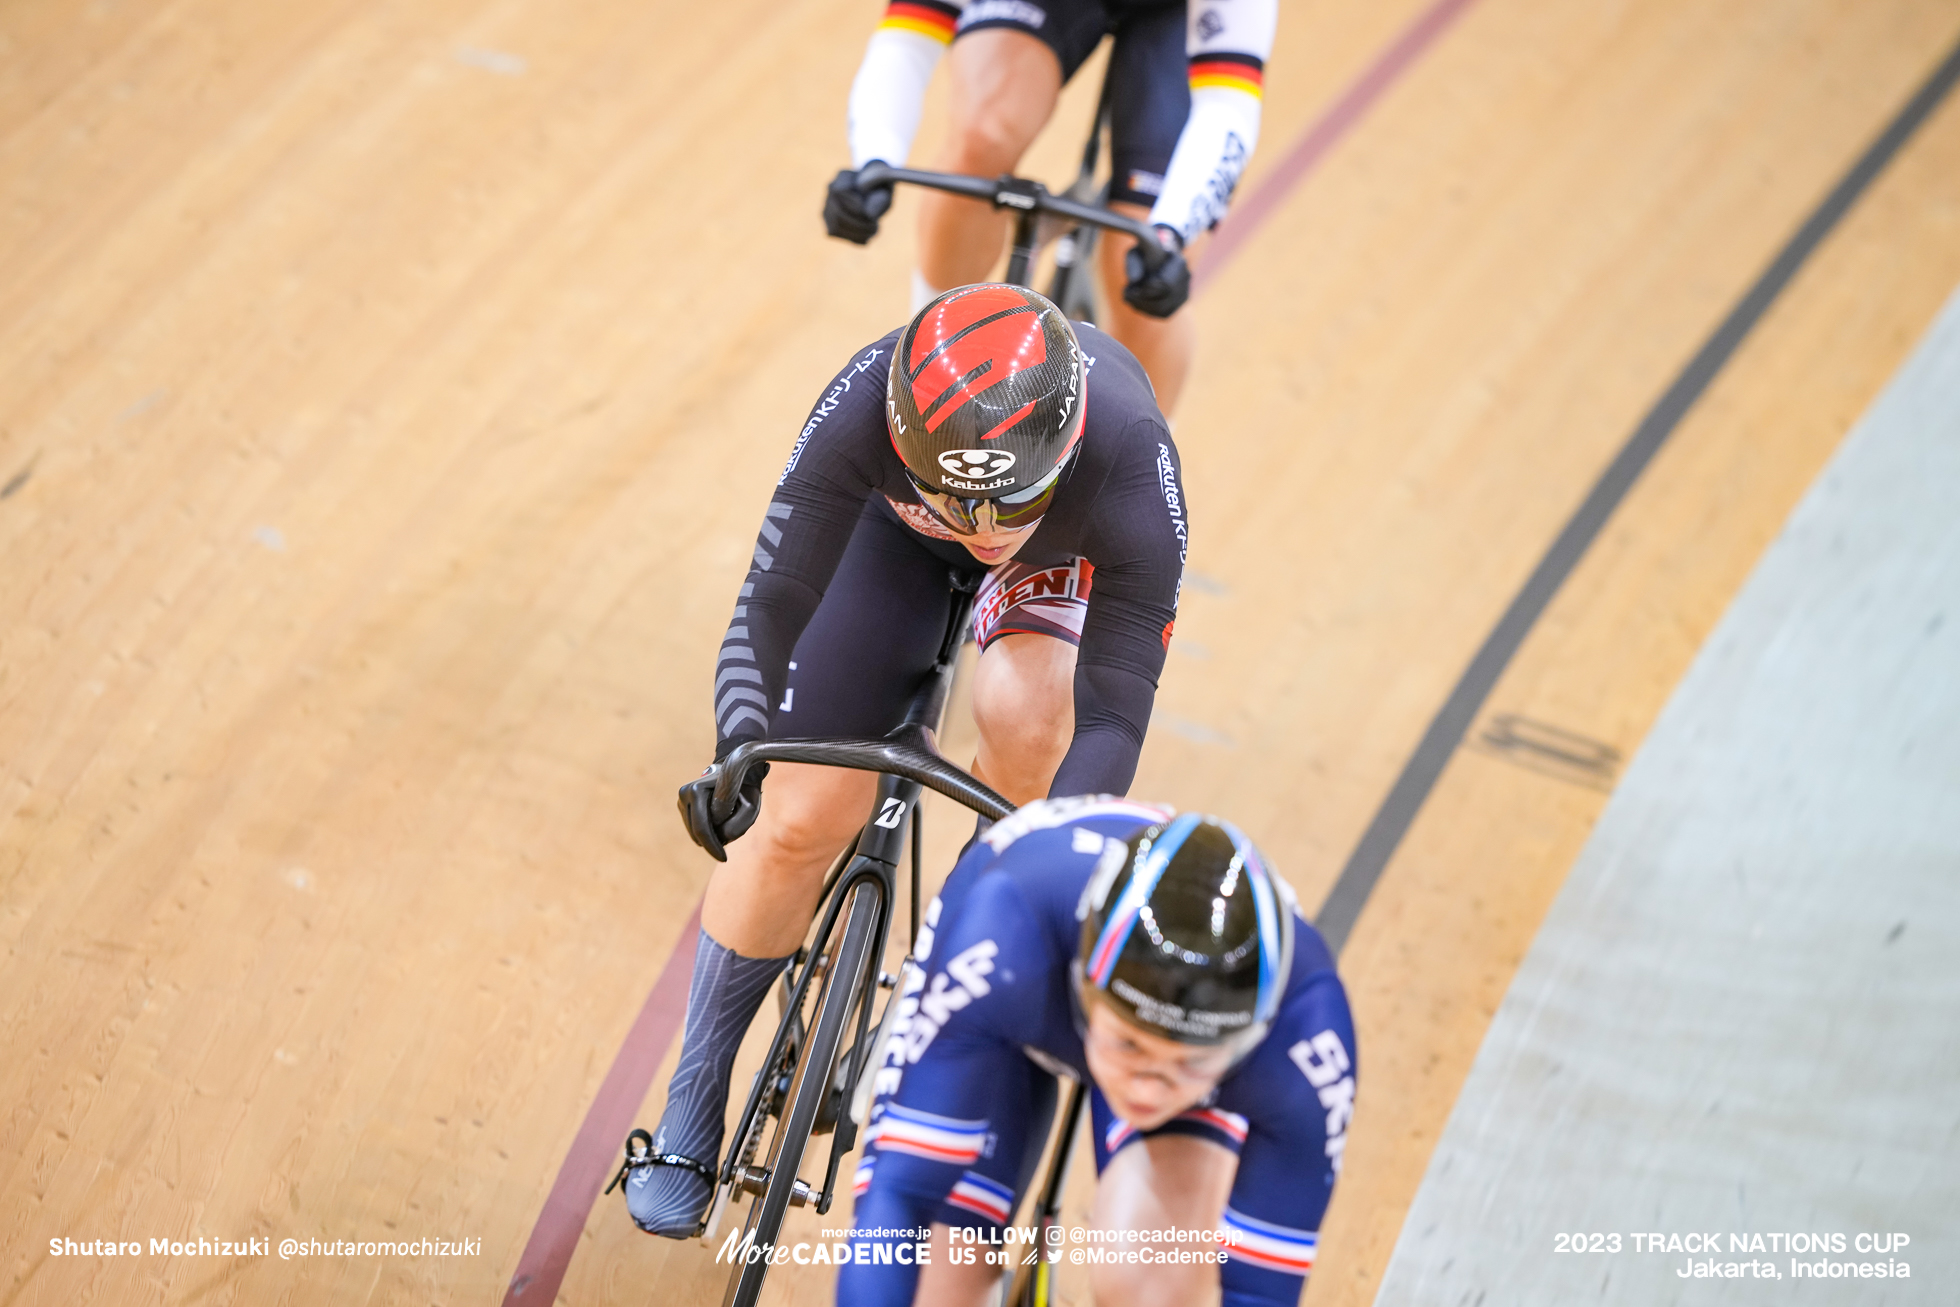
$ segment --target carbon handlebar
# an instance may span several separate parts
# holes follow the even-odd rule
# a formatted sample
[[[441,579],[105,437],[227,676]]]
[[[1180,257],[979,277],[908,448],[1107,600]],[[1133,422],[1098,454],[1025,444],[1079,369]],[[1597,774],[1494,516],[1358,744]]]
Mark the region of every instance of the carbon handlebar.
[[[754,763],[768,761],[799,762],[892,774],[917,782],[993,820],[1003,819],[1014,811],[1014,804],[937,753],[932,733],[921,725],[907,724],[881,739],[820,739],[753,741],[737,747],[715,766],[719,769],[711,806],[718,823],[733,812],[743,777]]]
[[[1174,253],[1162,245],[1153,227],[1147,222],[1051,193],[1042,183],[1005,174],[992,180],[967,175],[894,167],[875,160],[857,172],[857,181],[862,189],[902,182],[988,202],[999,208],[1043,213],[1134,236],[1147,270],[1156,272]]]

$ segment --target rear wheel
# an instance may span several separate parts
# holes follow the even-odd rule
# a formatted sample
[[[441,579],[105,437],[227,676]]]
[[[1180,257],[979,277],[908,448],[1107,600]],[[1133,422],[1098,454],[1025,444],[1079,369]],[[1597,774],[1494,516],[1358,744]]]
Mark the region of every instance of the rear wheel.
[[[733,1242],[738,1252],[724,1299],[724,1307],[751,1307],[758,1299],[769,1266],[768,1257],[777,1240],[789,1207],[816,1201],[816,1192],[797,1175],[819,1113],[829,1096],[845,1028],[859,1001],[869,1001],[867,992],[877,960],[873,955],[882,898],[877,883],[867,881],[852,890],[806,1042],[784,1115],[774,1136],[766,1169],[747,1168],[735,1181],[755,1192],[750,1178],[760,1182],[760,1195],[750,1208],[742,1235]]]

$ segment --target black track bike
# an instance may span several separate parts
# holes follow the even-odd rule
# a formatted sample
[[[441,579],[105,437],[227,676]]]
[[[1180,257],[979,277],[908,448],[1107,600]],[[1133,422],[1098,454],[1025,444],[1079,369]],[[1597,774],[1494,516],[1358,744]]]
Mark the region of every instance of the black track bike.
[[[757,1302],[789,1207],[810,1206],[827,1215],[835,1197],[838,1172],[869,1112],[873,1069],[886,1030],[897,1012],[919,930],[922,839],[918,801],[924,788],[941,794],[995,821],[1013,811],[1007,800],[938,754],[936,740],[971,617],[974,585],[954,572],[948,625],[934,666],[918,687],[898,728],[882,739],[769,740],[742,745],[717,764],[712,815],[720,822],[733,813],[744,776],[757,762],[788,761],[879,772],[876,804],[855,841],[840,854],[827,876],[812,936],[791,960],[777,988],[781,1019],[714,1180],[715,1197],[701,1234],[732,1267],[723,1307],[748,1307]],[[912,184],[988,201],[1017,215],[1006,281],[1028,286],[1036,256],[1050,240],[1058,243],[1051,297],[1072,317],[1094,320],[1089,261],[1098,233],[1117,230],[1136,236],[1149,268],[1170,258],[1146,224],[1099,206],[1102,190],[1093,183],[1101,121],[1084,154],[1082,176],[1067,194],[1052,194],[1041,183],[1007,175],[994,180],[874,164],[860,175],[866,184]],[[1045,1229],[1055,1224],[1083,1092],[1072,1083],[1049,1133],[1048,1162],[1026,1219]],[[897,976],[882,971],[909,829],[910,932],[907,957]],[[1004,1301],[1036,1307],[1048,1300],[1050,1264],[1039,1257],[1018,1270]],[[832,1136],[820,1182],[801,1174],[814,1138]],[[652,1161],[647,1133],[636,1130],[620,1175]],[[874,1024],[873,1011],[880,990],[891,992]],[[738,1224],[730,1218],[747,1201]]]
[[[786,969],[778,989],[782,1018],[750,1092],[718,1174],[715,1199],[704,1232],[712,1244],[735,1204],[752,1197],[742,1219],[717,1243],[717,1256],[732,1263],[724,1304],[756,1303],[789,1207],[809,1206],[826,1215],[834,1199],[840,1163],[855,1146],[868,1102],[869,1074],[911,957],[896,976],[882,971],[909,826],[910,940],[917,943],[922,853],[921,791],[929,787],[987,818],[1000,819],[1013,811],[1007,800],[938,754],[935,734],[945,710],[971,612],[974,588],[956,572],[946,631],[935,665],[912,697],[901,726],[880,740],[763,740],[738,747],[719,764],[714,803],[717,816],[732,811],[745,774],[759,762],[789,761],[880,772],[876,803],[858,838],[837,860],[827,878],[814,932]],[[814,1137],[832,1135],[820,1183],[800,1175]],[[894,990],[875,1029],[872,1010],[879,990]]]

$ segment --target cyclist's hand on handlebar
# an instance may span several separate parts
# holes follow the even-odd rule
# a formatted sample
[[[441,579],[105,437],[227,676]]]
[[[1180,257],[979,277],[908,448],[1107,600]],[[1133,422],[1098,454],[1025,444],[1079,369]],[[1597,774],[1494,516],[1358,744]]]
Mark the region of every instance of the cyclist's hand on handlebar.
[[[823,209],[824,222],[829,235],[863,245],[877,233],[880,218],[891,207],[893,187],[889,184],[867,188],[858,185],[858,170],[840,170],[829,186]]]
[[[1187,301],[1190,291],[1190,271],[1182,252],[1182,239],[1174,229],[1159,223],[1154,229],[1164,252],[1163,257],[1147,259],[1141,247],[1132,248],[1127,255],[1126,268],[1129,279],[1123,293],[1124,301],[1142,313],[1167,319]]]
[[[678,806],[682,822],[691,839],[718,861],[727,861],[725,846],[749,831],[759,814],[761,785],[770,767],[767,762],[754,763],[743,777],[733,812],[717,821],[713,808],[714,789],[721,774],[721,763],[709,766],[700,777],[679,788]]]

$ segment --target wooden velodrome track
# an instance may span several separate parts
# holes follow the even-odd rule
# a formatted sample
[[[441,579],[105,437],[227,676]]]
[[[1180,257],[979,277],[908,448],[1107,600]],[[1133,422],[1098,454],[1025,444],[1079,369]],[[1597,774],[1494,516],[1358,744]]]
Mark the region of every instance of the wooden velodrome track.
[[[682,932],[710,868],[673,821],[670,794],[709,751],[708,670],[768,487],[815,391],[847,353],[903,316],[910,209],[866,252],[822,239],[814,210],[842,151],[843,96],[878,7],[863,0],[725,4],[17,0],[0,11],[0,1207],[0,1303],[462,1302],[502,1297],[593,1097]],[[1268,212],[1197,301],[1204,353],[1177,422],[1195,528],[1184,608],[1135,793],[1232,815],[1318,904],[1494,618],[1655,396],[1960,33],[1951,1],[1565,4],[1472,0]],[[1308,1301],[1365,1305],[1490,1014],[1626,756],[1792,503],[1960,277],[1960,104],[1934,113],[1811,259],[1662,451],[1521,648],[1374,891],[1343,958],[1364,1045],[1361,1107]],[[1286,6],[1250,192],[1429,5],[1298,0]],[[560,1289],[566,1302],[706,1301],[719,1278],[702,1248],[639,1237],[612,1198],[593,1207]],[[149,1239],[481,1239],[468,1257],[149,1255]],[[1029,170],[1064,176],[1089,106],[1077,88]],[[57,1238],[142,1241],[141,1256],[51,1256]],[[775,1301],[827,1302],[826,1277],[775,1277]],[[960,833],[942,805],[929,819],[940,872]]]

